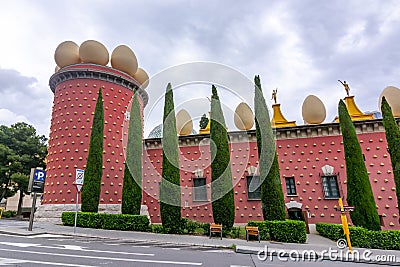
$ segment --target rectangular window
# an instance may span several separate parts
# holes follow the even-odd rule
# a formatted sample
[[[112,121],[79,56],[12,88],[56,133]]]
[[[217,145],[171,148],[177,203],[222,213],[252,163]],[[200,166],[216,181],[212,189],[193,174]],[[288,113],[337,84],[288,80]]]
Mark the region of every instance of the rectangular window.
[[[207,193],[206,182],[206,178],[193,178],[194,184],[194,201],[207,201]]]
[[[260,177],[258,176],[247,176],[247,185],[248,199],[251,200],[261,200],[261,184]]]
[[[329,198],[336,199],[340,197],[339,189],[338,186],[337,177],[336,175],[333,175],[329,176],[322,176],[322,181],[324,193],[325,198]]]
[[[294,177],[289,177],[285,178],[286,183],[287,195],[297,195],[296,191],[296,187]]]

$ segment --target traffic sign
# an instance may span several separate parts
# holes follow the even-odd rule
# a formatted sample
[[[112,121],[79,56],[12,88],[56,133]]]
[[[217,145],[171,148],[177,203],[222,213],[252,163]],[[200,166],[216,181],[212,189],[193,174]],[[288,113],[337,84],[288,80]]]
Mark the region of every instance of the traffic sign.
[[[355,206],[343,206],[344,211],[350,211],[350,212],[355,210]]]
[[[33,177],[32,190],[31,190],[32,192],[43,193],[44,191],[44,186],[46,174],[46,171],[36,168],[33,173]]]
[[[84,183],[84,170],[80,169],[76,169],[76,177],[75,184],[77,188],[78,192],[80,192],[82,187]]]

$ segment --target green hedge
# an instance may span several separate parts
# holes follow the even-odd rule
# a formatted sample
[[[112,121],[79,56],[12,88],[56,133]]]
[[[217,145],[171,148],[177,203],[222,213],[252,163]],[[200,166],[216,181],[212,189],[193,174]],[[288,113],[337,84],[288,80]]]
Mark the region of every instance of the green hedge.
[[[84,212],[79,212],[77,219],[77,226],[80,227],[90,228],[105,229],[119,230],[128,231],[150,231],[149,221],[147,216],[139,215],[117,214],[94,213]],[[75,212],[63,212],[61,218],[64,225],[69,226],[73,226],[74,222]]]
[[[307,239],[306,229],[306,225],[303,221],[293,220],[287,220],[283,221],[249,221],[247,226],[257,226],[260,232],[260,238],[263,240],[272,240],[281,242],[296,243],[305,243]]]
[[[9,218],[16,217],[17,212],[12,210],[8,210],[10,211],[3,211],[2,216],[2,218]]]
[[[263,240],[270,240],[270,236],[269,223],[268,221],[248,221],[248,226],[257,226],[259,230],[260,234],[260,239]]]
[[[360,227],[349,226],[350,233],[350,237],[352,246],[357,247],[366,248],[381,249],[400,250],[400,230],[393,230],[373,231]],[[342,225],[338,224],[316,223],[316,229],[320,235],[330,239],[336,241],[341,238],[345,238],[343,231]]]
[[[288,220],[284,221],[269,221],[271,239],[276,241],[294,243],[305,243],[307,239],[306,229],[306,225],[304,221],[294,220]]]

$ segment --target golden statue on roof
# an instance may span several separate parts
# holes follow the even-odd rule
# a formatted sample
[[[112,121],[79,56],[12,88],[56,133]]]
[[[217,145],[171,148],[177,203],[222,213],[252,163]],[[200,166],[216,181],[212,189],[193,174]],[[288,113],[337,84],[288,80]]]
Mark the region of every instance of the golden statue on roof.
[[[274,103],[277,104],[277,89],[278,88],[274,89],[272,93],[272,97],[271,100],[274,100]]]
[[[344,87],[346,91],[348,97],[349,95],[349,93],[350,89],[348,83],[345,82],[347,81],[343,81],[343,82],[340,80],[338,80]]]

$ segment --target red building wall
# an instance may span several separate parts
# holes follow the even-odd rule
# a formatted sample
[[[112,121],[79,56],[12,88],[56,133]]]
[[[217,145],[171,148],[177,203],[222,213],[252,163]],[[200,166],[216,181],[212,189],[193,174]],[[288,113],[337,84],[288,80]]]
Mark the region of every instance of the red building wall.
[[[340,223],[340,213],[334,209],[339,205],[337,199],[325,199],[322,183],[322,167],[326,165],[334,166],[334,174],[337,174],[340,193],[346,204],[346,171],[342,139],[338,131],[338,124],[334,124],[332,129],[327,128],[325,132],[315,133],[308,136],[291,138],[290,134],[283,136],[278,134],[277,147],[283,191],[285,196],[285,204],[294,201],[302,204],[302,210],[308,212],[309,218],[309,223],[323,222]],[[382,216],[383,229],[400,229],[395,188],[390,161],[390,157],[386,149],[387,145],[384,132],[368,129],[358,135],[361,146],[366,160],[366,164],[374,194],[378,212]],[[207,222],[213,221],[210,199],[210,191],[207,191],[209,202],[193,202],[193,183],[194,171],[199,168],[203,168],[209,189],[211,180],[210,159],[209,145],[200,145],[207,136],[196,135],[198,136],[180,137],[180,156],[182,199],[182,216],[192,220]],[[246,170],[249,166],[258,166],[258,157],[254,131],[247,134],[243,132],[231,133],[231,157],[232,179],[234,187],[235,205],[235,223],[240,224],[245,223],[249,220],[262,220],[261,202],[257,200],[249,200],[247,191]],[[160,145],[160,139],[147,139],[144,156],[143,203],[148,205],[152,223],[161,223],[158,199],[158,183],[161,178],[162,151]],[[285,181],[285,177],[295,177],[297,196],[288,196]],[[301,126],[301,131],[307,131],[307,126]],[[358,127],[362,130],[363,124],[359,122]]]
[[[42,204],[73,204],[76,200],[76,190],[74,185],[76,169],[85,169],[88,154],[93,117],[99,90],[101,86],[104,109],[104,140],[103,163],[103,174],[101,187],[100,204],[121,204],[124,165],[123,140],[127,130],[125,115],[133,95],[133,90],[121,84],[114,82],[113,77],[118,75],[125,84],[130,83],[134,85],[134,89],[138,90],[137,82],[125,74],[112,68],[89,64],[80,64],[64,68],[53,76],[51,80],[54,84],[54,98],[47,161],[47,175]]]

